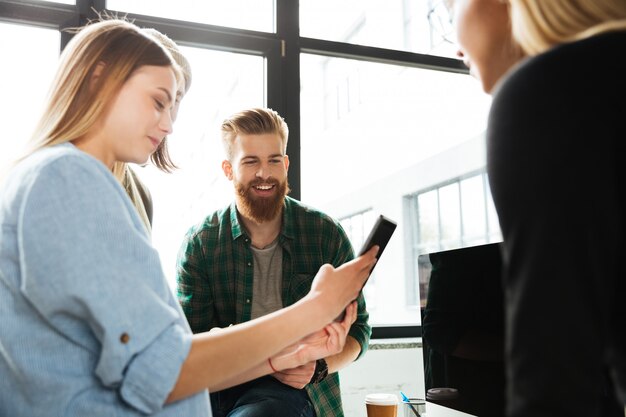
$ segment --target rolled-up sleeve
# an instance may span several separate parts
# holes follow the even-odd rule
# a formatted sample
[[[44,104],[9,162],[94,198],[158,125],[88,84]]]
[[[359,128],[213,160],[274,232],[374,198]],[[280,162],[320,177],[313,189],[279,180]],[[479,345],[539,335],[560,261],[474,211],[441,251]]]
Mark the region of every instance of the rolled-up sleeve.
[[[173,388],[172,381],[176,381],[183,363],[189,351],[191,344],[191,334],[182,331],[181,326],[171,326],[155,339],[150,348],[134,358],[130,363],[121,390],[121,396],[129,404],[146,413],[150,413],[161,408],[166,398]]]
[[[20,247],[21,291],[51,326],[88,352],[95,365],[95,375],[105,387],[118,391],[125,402],[143,413],[155,412],[161,408],[173,387],[190,348],[191,336],[164,278],[157,252],[152,248],[143,225],[121,188],[105,167],[85,156],[66,155],[43,167],[31,176],[30,183],[21,207],[18,223],[18,243]]]

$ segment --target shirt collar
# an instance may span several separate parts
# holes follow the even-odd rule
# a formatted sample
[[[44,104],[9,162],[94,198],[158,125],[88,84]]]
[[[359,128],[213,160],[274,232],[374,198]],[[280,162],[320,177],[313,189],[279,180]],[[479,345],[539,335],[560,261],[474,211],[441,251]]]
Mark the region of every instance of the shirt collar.
[[[232,239],[235,240],[243,235],[244,235],[244,230],[239,221],[237,208],[235,202],[233,201],[230,206],[230,221],[231,225]]]
[[[295,200],[287,196],[285,198],[282,216],[283,216],[282,221],[281,235],[288,239],[293,240],[294,236],[294,221],[292,213]],[[242,236],[247,235],[239,220],[238,213],[235,200],[230,204],[230,219],[232,235],[232,239],[235,240]]]

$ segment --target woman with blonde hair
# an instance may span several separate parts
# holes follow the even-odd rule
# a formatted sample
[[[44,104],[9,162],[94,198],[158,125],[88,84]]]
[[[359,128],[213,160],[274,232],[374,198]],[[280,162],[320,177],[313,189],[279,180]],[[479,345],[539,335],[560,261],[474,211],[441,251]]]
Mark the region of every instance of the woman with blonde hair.
[[[623,259],[626,252],[626,134],[624,126],[626,115],[626,0],[510,0],[509,5],[497,0],[459,0],[466,4],[489,3],[509,7],[513,38],[529,57],[500,79],[495,89],[488,129],[488,170],[491,188],[504,239],[504,281],[507,316],[506,354],[508,378],[508,416],[594,416],[623,415],[626,395],[626,272]],[[469,41],[485,33],[477,15],[458,15],[457,28],[479,27],[476,33],[459,33],[460,46],[471,56],[478,46]]]
[[[340,351],[356,312],[354,301],[375,261],[375,250],[336,269],[326,265],[319,270],[309,294],[296,304],[260,319],[211,333],[192,335],[181,309],[165,281],[156,250],[151,247],[146,229],[122,186],[112,173],[114,162],[145,163],[172,130],[172,117],[180,71],[167,49],[129,22],[110,20],[89,25],[80,31],[65,48],[46,108],[33,139],[31,150],[13,169],[0,188],[0,410],[2,416],[134,416],[146,414],[164,416],[210,416],[207,389],[219,389],[283,369],[291,368]],[[348,304],[346,319],[338,324],[332,321]]]
[[[123,162],[116,162],[112,169],[115,176],[120,182],[125,189],[137,211],[149,232],[152,230],[153,209],[153,205],[151,193],[147,187],[139,178],[135,171],[127,164]],[[180,104],[183,98],[187,93],[191,85],[192,77],[192,73],[190,63],[180,50],[177,44],[166,35],[152,28],[145,28],[141,30],[148,35],[154,37],[161,45],[165,47],[181,70],[182,77],[179,81],[177,88],[176,99],[172,113],[172,122],[176,120]],[[176,167],[170,156],[167,144],[169,139],[165,138],[154,153],[149,158],[156,168],[166,173],[172,172]]]

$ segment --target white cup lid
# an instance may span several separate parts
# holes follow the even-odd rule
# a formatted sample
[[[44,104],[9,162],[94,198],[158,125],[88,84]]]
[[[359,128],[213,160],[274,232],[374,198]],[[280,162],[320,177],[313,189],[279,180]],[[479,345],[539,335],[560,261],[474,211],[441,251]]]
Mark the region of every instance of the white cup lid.
[[[380,405],[398,405],[398,398],[396,395],[392,394],[378,393],[373,394],[368,394],[365,399],[365,404]]]

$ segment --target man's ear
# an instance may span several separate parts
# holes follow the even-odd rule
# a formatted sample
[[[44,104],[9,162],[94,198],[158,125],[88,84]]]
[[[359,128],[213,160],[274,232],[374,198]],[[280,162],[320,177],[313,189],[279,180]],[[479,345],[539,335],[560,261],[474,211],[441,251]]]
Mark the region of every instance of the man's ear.
[[[285,155],[284,158],[284,162],[285,170],[288,171],[289,167],[289,159],[288,155]]]
[[[224,160],[221,165],[225,176],[230,180],[234,179],[233,178],[232,165],[229,160]]]
[[[96,66],[91,77],[90,84],[90,88],[93,88],[99,79],[103,72],[106,65],[104,62],[100,61]]]

